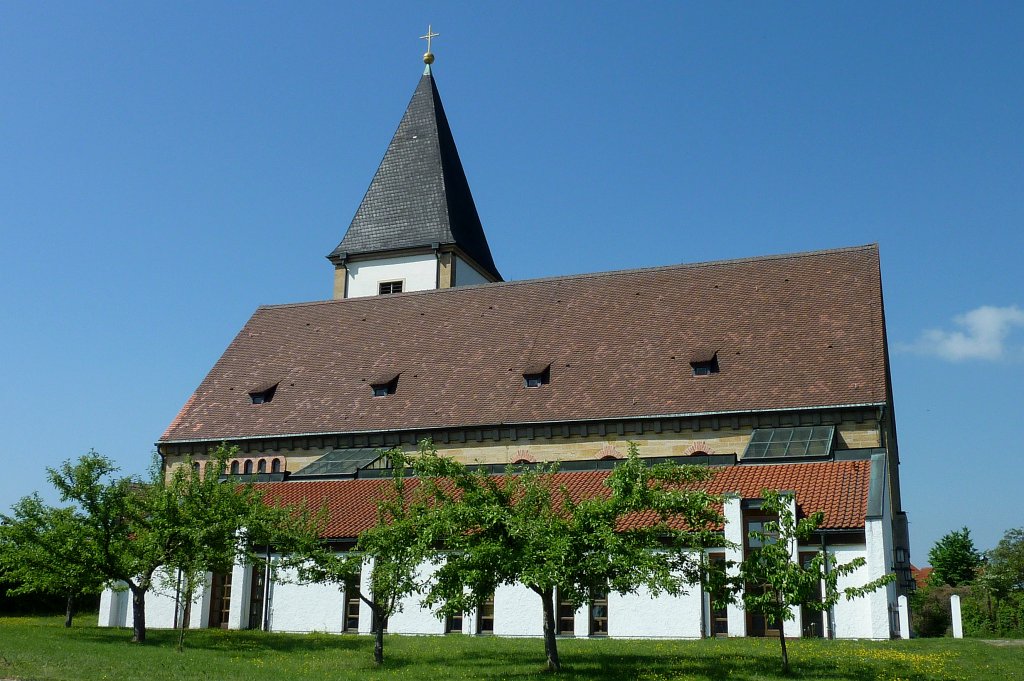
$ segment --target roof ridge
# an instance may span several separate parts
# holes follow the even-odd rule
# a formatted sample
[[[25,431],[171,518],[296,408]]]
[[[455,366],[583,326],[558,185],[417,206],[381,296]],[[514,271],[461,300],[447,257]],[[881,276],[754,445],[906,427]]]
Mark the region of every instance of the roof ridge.
[[[394,298],[475,290],[493,287],[509,287],[558,281],[567,281],[622,276],[639,273],[707,268],[747,263],[805,258],[825,255],[863,251],[879,251],[878,242],[873,242],[868,244],[835,248],[708,261],[602,271],[493,282],[447,288],[405,292],[386,296],[388,298]],[[261,305],[257,310],[309,306],[314,305],[356,303],[357,301],[380,300],[381,296],[364,296],[353,298]]]

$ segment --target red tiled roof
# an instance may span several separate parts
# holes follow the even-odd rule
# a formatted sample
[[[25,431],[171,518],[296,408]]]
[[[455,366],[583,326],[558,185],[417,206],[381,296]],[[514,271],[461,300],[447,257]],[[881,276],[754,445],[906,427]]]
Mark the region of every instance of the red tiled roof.
[[[928,585],[929,580],[933,571],[932,567],[927,566],[920,568],[918,568],[911,563],[910,569],[912,577],[918,588],[923,588]]]
[[[884,334],[878,252],[874,245],[850,249],[519,282],[258,309],[166,430],[161,441],[208,440],[303,434],[404,430],[882,403],[886,398]],[[524,367],[550,364],[550,383],[536,389],[523,388]],[[386,373],[400,374],[394,395],[374,399],[369,382]],[[694,377],[691,358],[717,351],[720,373]],[[278,387],[271,403],[252,405],[248,392],[275,381]]]
[[[703,486],[712,494],[737,493],[743,498],[758,498],[763,488],[795,492],[799,511],[803,515],[823,510],[825,516],[822,529],[855,529],[864,527],[870,476],[870,460],[854,461],[763,465],[741,465],[711,468],[715,476]],[[326,504],[328,511],[328,523],[324,533],[329,538],[353,538],[376,523],[376,503],[391,481],[384,479],[355,480],[303,481],[260,484],[267,498],[275,503],[294,504],[307,503],[313,511]],[[575,499],[608,493],[604,483],[610,471],[555,473],[555,485],[564,485]],[[644,517],[633,517],[630,522],[641,523]]]

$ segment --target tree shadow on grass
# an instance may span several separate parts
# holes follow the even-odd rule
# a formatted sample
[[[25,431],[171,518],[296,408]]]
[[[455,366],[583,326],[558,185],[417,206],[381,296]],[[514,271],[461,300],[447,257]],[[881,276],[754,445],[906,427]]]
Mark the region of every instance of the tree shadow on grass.
[[[938,681],[956,678],[917,670],[909,663],[873,660],[855,649],[821,648],[791,657],[792,671],[787,677],[782,674],[778,648],[766,647],[762,650],[739,653],[734,649],[713,647],[714,643],[695,641],[682,650],[646,653],[631,653],[595,645],[586,650],[572,649],[561,652],[562,672],[554,676],[543,671],[543,647],[529,652],[505,650],[496,655],[481,655],[476,651],[469,655],[452,655],[450,650],[430,655],[419,654],[414,662],[424,668],[449,669],[451,678],[498,679],[520,679],[545,678],[563,681],[656,681],[685,680],[732,681],[776,679],[834,679],[842,681],[875,681],[881,674],[905,679]]]
[[[346,669],[338,668],[340,678],[348,674],[386,678],[393,672],[414,670],[423,678],[444,676],[449,679],[547,679],[563,681],[700,681],[763,681],[767,679],[833,679],[839,681],[873,681],[883,674],[888,678],[940,681],[951,676],[922,670],[885,647],[846,645],[842,642],[824,642],[793,646],[791,652],[792,674],[783,677],[777,643],[747,639],[742,642],[730,641],[647,642],[637,646],[628,641],[567,640],[559,644],[564,669],[556,676],[543,671],[543,645],[539,639],[516,639],[387,635],[384,666],[377,668],[372,662],[373,637],[332,634],[286,634],[255,631],[190,630],[186,635],[186,650],[201,650],[223,655],[257,657],[264,653],[336,656]],[[91,629],[75,630],[76,638],[129,647],[129,629]],[[150,630],[146,646],[171,649],[177,644],[177,632],[169,630]]]
[[[373,637],[363,636],[313,633],[309,634],[289,634],[239,630],[199,629],[186,631],[184,649],[238,652],[275,652],[284,653],[361,651],[372,657]],[[130,642],[131,630],[124,628],[95,628],[76,631],[75,635],[80,639],[103,643],[135,645]],[[174,630],[160,629],[147,630],[146,647],[177,647],[179,633]]]

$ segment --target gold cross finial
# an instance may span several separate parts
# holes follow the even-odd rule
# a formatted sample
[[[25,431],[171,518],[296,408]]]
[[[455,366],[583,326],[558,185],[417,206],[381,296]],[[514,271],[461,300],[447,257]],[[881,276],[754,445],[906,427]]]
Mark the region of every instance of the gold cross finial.
[[[429,65],[434,62],[434,56],[431,50],[431,40],[435,37],[439,37],[439,34],[432,31],[432,27],[428,23],[428,31],[426,35],[419,38],[427,40],[427,50],[423,56],[423,60],[425,64]]]

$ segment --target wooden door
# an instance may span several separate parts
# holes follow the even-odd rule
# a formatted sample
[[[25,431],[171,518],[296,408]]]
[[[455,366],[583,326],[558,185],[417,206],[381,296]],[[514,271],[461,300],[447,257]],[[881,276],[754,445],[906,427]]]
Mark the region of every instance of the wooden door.
[[[208,624],[209,628],[218,628],[227,629],[229,623],[231,592],[231,572],[223,574],[214,574],[212,578],[210,612]]]

